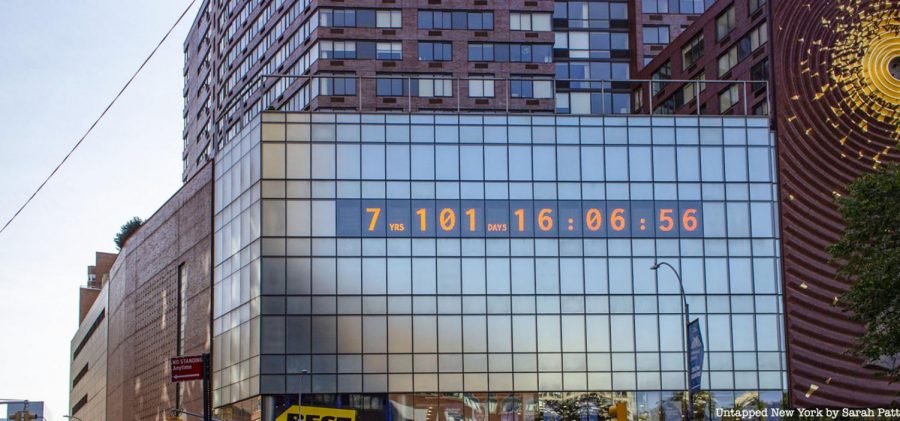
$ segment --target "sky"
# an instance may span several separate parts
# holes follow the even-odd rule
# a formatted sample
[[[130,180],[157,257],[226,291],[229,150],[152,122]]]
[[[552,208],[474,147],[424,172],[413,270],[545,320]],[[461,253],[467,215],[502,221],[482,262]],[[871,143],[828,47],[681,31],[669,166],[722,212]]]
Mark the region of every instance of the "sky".
[[[183,43],[200,1],[192,9],[132,85],[45,188],[0,237],[0,399],[25,399],[45,402],[58,421],[69,411],[68,394],[70,341],[78,326],[78,290],[87,280],[87,266],[93,264],[95,251],[116,252],[113,239],[122,224],[135,215],[146,219],[181,186],[183,110]],[[5,2],[0,17],[0,226],[5,223],[86,130],[181,13],[191,0],[83,0],[46,2],[19,1]]]

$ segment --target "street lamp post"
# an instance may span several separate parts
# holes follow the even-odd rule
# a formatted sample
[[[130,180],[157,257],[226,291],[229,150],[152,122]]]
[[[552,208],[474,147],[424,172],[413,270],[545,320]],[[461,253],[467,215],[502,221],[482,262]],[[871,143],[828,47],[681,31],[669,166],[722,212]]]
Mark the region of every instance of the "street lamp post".
[[[689,343],[688,334],[688,327],[690,320],[689,306],[687,302],[683,282],[679,271],[673,266],[666,262],[657,262],[649,269],[656,271],[662,266],[668,267],[675,275],[679,283],[680,293],[683,303],[684,323],[684,335],[682,336],[684,356],[685,388],[685,395],[687,406],[685,417],[686,421],[691,421],[693,408],[690,387],[690,371],[688,343]]]
[[[303,384],[303,380],[304,376],[309,375],[310,371],[306,369],[302,369],[300,372],[300,382],[298,392],[298,421],[303,420],[302,413],[302,406]]]

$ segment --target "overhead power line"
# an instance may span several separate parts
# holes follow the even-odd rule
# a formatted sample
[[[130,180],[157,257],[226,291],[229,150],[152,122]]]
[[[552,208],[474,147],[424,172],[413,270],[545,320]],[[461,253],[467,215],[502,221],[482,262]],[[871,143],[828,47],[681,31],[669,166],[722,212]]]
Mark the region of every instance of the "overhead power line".
[[[81,144],[103,118],[147,64],[196,2],[196,0],[191,0],[185,9],[141,64],[102,112],[69,151],[30,196],[3,226],[0,230],[0,234],[2,234],[44,187]]]

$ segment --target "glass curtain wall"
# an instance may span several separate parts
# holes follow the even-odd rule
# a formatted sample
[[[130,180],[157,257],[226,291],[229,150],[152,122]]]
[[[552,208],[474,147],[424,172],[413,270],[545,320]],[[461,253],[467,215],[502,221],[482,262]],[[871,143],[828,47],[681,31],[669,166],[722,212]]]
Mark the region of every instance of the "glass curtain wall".
[[[306,113],[263,113],[261,125],[252,125],[217,155],[216,216],[215,368],[217,405],[227,405],[260,395],[269,397],[264,407],[277,414],[296,404],[297,392],[304,392],[304,405],[356,409],[357,419],[539,419],[603,419],[611,402],[627,400],[629,411],[657,420],[680,407],[684,386],[682,305],[677,281],[671,272],[649,270],[656,260],[669,262],[681,271],[693,318],[699,319],[706,348],[701,392],[695,395],[695,410],[710,415],[716,407],[779,405],[784,383],[778,236],[772,136],[766,118],[373,115]]]

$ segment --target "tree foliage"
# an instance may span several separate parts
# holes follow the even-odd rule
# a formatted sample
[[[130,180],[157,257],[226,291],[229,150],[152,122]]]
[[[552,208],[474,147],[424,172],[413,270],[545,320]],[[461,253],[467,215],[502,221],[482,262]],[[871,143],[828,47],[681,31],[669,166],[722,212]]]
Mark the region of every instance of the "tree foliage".
[[[141,227],[143,221],[138,217],[134,217],[121,226],[119,233],[115,236],[114,241],[116,245],[118,250],[121,250],[124,246],[129,237]]]
[[[870,361],[884,360],[895,361],[900,360],[900,164],[885,164],[875,172],[861,176],[848,186],[847,194],[836,198],[837,205],[847,227],[839,241],[828,250],[838,267],[838,276],[853,283],[851,288],[839,301],[843,308],[851,312],[853,318],[865,324],[868,330],[859,340],[853,352],[860,357]],[[891,381],[900,380],[900,368],[897,364],[888,362],[886,369]]]

